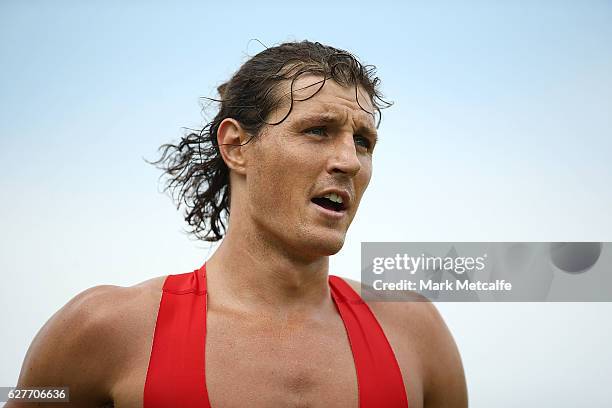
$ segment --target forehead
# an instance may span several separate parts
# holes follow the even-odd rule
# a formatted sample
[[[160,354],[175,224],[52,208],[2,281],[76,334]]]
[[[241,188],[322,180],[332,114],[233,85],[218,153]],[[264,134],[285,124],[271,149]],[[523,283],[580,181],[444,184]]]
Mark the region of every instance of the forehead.
[[[375,127],[374,108],[370,97],[363,87],[354,85],[348,86],[342,86],[331,79],[324,80],[321,76],[308,75],[300,77],[292,83],[288,81],[282,83],[278,92],[280,99],[278,107],[271,113],[269,122],[276,123],[284,118],[291,122],[314,115],[326,121],[339,120],[344,121],[350,118],[354,121],[359,122],[364,126]],[[287,115],[290,106],[292,111]],[[290,103],[293,98],[293,104]]]

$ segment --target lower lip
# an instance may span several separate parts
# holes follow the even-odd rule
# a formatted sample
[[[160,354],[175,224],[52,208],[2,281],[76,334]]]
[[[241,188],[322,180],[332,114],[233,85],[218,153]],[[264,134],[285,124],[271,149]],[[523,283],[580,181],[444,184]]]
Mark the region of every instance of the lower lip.
[[[336,220],[342,219],[345,215],[346,214],[346,210],[339,211],[335,211],[327,209],[312,202],[311,203],[319,212],[321,214],[326,217],[331,219]]]

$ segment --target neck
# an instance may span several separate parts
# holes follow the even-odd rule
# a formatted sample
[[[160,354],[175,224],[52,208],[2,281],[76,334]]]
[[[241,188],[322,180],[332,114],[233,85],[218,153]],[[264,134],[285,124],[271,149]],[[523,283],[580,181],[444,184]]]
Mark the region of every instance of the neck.
[[[333,308],[328,281],[329,257],[319,257],[312,259],[299,258],[280,246],[271,244],[274,240],[259,233],[254,229],[244,230],[232,229],[230,225],[224,240],[206,264],[207,276],[207,284],[212,302],[234,310],[247,313],[306,314],[318,313],[323,310]]]

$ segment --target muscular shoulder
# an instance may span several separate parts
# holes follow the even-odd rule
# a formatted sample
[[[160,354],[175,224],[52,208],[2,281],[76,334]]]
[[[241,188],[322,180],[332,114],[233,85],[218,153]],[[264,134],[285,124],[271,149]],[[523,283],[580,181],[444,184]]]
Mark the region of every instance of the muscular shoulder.
[[[374,312],[377,318],[394,321],[403,324],[410,323],[413,329],[425,329],[428,327],[431,329],[443,322],[434,305],[425,297],[413,291],[405,291],[401,301],[383,301],[381,296],[372,288],[357,281],[351,279],[343,278],[362,298]],[[413,326],[418,323],[417,327]]]
[[[434,304],[421,295],[415,292],[406,292],[405,301],[392,302],[386,301],[377,301],[373,289],[366,286],[362,287],[361,282],[345,279],[364,299],[382,326],[394,349],[400,366],[409,364],[409,362],[400,360],[418,358],[422,377],[424,406],[467,407],[467,392],[464,372],[459,352],[455,342],[446,324]]]
[[[446,336],[446,325],[433,303],[423,296],[415,292],[406,292],[402,301],[382,301],[379,295],[370,287],[363,285],[359,281],[343,278],[348,284],[364,299],[383,327],[392,330],[403,338],[404,342],[409,341],[412,347],[417,349],[420,355],[432,347],[432,338],[438,338],[442,335]]]
[[[112,385],[120,372],[124,361],[128,361],[134,332],[149,319],[151,306],[160,295],[161,286],[156,278],[131,287],[104,285],[92,287],[78,294],[52,316],[36,335],[25,357],[18,383],[21,386],[69,386],[71,400],[77,407],[79,403],[92,406],[105,403],[108,399]]]

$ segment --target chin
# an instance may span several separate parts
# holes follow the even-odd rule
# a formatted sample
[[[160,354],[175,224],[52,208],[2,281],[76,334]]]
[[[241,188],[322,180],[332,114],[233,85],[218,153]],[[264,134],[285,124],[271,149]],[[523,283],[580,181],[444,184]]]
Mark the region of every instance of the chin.
[[[334,255],[339,252],[342,248],[344,244],[345,238],[345,234],[318,234],[311,239],[307,245],[310,251],[320,256],[330,256]]]
[[[302,228],[298,227],[292,234],[288,235],[285,231],[279,232],[279,239],[288,243],[296,255],[304,257],[311,260],[315,258],[325,257],[334,255],[340,251],[344,245],[346,234],[346,230],[340,228],[318,227]]]

